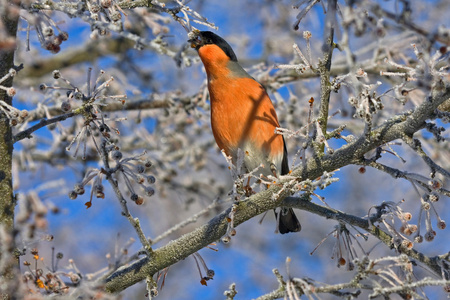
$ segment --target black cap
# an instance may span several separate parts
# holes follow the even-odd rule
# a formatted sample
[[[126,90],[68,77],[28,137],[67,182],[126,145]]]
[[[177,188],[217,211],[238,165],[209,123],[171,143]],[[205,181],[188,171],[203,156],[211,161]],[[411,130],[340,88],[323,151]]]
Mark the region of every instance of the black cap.
[[[237,62],[237,58],[233,50],[229,44],[222,38],[214,33],[210,31],[200,31],[197,36],[196,38],[189,40],[189,42],[191,42],[193,47],[197,50],[199,50],[202,46],[210,44],[212,44],[216,45],[221,48],[224,52],[230,59],[230,60],[235,61]]]

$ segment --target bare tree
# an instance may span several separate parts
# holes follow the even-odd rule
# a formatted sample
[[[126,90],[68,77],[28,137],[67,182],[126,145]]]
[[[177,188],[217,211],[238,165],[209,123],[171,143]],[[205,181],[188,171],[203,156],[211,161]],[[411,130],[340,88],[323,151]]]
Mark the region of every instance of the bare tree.
[[[375,1],[198,1],[25,1],[3,0],[0,7],[0,248],[1,294],[3,299],[38,299],[46,297],[112,299],[120,297],[181,299],[253,297],[258,299],[383,298],[423,299],[441,297],[450,290],[450,247],[446,225],[450,157],[447,128],[450,116],[450,29],[445,26],[450,7],[446,0],[429,3],[409,0]],[[208,90],[199,58],[187,41],[201,30],[216,30],[232,45],[243,67],[270,92],[282,126],[276,130],[287,140],[291,173],[279,178],[260,177],[257,169],[245,174],[216,148],[210,129]],[[268,215],[260,226],[262,214],[282,206],[300,210],[303,229],[299,234],[276,235],[274,218]],[[242,187],[250,177],[254,194],[248,197]],[[92,249],[87,243],[102,244],[100,252]],[[199,290],[208,284],[209,296]]]

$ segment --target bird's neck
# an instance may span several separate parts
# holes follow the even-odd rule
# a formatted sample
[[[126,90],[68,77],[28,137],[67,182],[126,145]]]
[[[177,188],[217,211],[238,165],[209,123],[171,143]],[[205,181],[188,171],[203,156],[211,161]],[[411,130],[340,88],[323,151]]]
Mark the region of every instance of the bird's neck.
[[[214,80],[227,77],[229,76],[230,71],[227,66],[228,61],[224,60],[213,60],[213,61],[206,59],[202,59],[205,69],[207,74],[208,80]]]
[[[209,80],[212,80],[229,76],[230,71],[228,67],[228,63],[230,60],[228,56],[218,47],[214,45],[205,45],[199,49],[199,56],[201,59],[205,68]]]

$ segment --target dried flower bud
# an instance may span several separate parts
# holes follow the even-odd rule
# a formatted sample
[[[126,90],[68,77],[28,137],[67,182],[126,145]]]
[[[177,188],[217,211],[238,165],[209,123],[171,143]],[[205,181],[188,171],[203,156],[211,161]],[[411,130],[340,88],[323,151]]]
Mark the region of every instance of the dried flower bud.
[[[13,97],[16,93],[16,89],[13,87],[11,87],[7,89],[6,92],[9,97]]]
[[[111,13],[110,17],[113,22],[115,22],[119,21],[122,17],[119,11],[113,11],[115,12]]]
[[[68,276],[72,282],[72,283],[76,283],[75,284],[79,282],[81,278],[80,277],[79,275],[72,272],[71,271],[68,275],[70,276]]]
[[[439,201],[439,194],[435,192],[432,192],[431,195],[430,193],[428,198],[430,202],[435,202]]]
[[[61,104],[61,110],[65,112],[67,112],[71,110],[71,105],[69,101],[63,101]]]
[[[145,182],[145,178],[144,176],[140,174],[136,174],[136,182],[140,184],[143,184]]]
[[[134,202],[138,205],[142,205],[144,202],[144,198],[142,196],[138,196],[137,200]]]
[[[439,220],[437,224],[437,227],[442,230],[446,228],[446,224],[444,220]]]
[[[360,68],[356,71],[356,75],[361,77],[367,75],[367,73],[361,68]]]
[[[146,168],[144,167],[146,166],[141,165],[137,165],[136,167],[136,171],[141,174],[142,173],[144,173]]]
[[[146,196],[150,197],[154,195],[155,191],[153,188],[148,186],[149,187],[145,187],[145,192]]]
[[[407,240],[403,240],[401,244],[402,246],[408,249],[411,249],[413,247],[413,243],[411,241]]]
[[[116,160],[117,161],[121,159],[122,159],[123,155],[121,154],[123,153],[118,150],[117,150],[113,152],[112,153],[112,159]]]
[[[103,192],[104,190],[104,186],[101,184],[96,184],[94,187],[95,191],[98,192]]]
[[[61,78],[61,74],[59,70],[54,70],[52,73],[52,75],[54,79],[58,79]]]
[[[90,10],[90,12],[95,14],[99,13],[100,9],[100,6],[96,4],[92,4],[94,5],[91,5]]]
[[[222,242],[225,244],[229,243],[231,241],[231,237],[227,235],[223,237],[222,238]]]
[[[437,233],[433,230],[426,232],[425,237],[424,235],[425,240],[429,242],[433,241],[436,234]]]
[[[83,94],[80,92],[78,91],[74,93],[74,95],[75,99],[79,100],[83,99]]]
[[[71,191],[70,191],[68,195],[71,200],[75,200],[77,198],[78,194],[73,190]]]
[[[157,287],[155,287],[150,290],[150,295],[151,297],[155,297],[158,296],[159,292],[158,293]]]
[[[422,243],[423,241],[423,236],[419,235],[414,238],[415,243]]]
[[[69,36],[69,34],[67,32],[63,31],[59,33],[58,37],[62,39],[63,41],[67,41]]]
[[[437,190],[443,187],[443,184],[441,180],[437,179],[432,179],[434,180],[430,180],[428,183],[431,189],[432,188],[433,190]]]
[[[402,218],[407,221],[410,221],[412,218],[412,214],[408,212],[404,212],[406,213],[403,213]]]
[[[404,229],[400,231],[407,235],[411,235],[412,233],[416,232],[418,228],[417,225],[408,225],[405,227],[401,227]]]
[[[35,273],[37,277],[41,277],[43,274],[43,270],[41,269],[37,269],[36,268]]]
[[[56,256],[57,259],[62,259],[63,257],[63,253],[62,252],[58,252]]]
[[[27,110],[22,110],[20,113],[20,117],[22,117],[24,119],[28,117],[28,115],[29,115]]]
[[[207,272],[206,276],[210,279],[214,279],[212,278],[216,275],[215,274],[214,270],[210,269],[208,269]]]
[[[100,3],[100,4],[103,8],[107,8],[111,7],[112,1],[113,0],[101,0]]]
[[[156,180],[156,179],[153,175],[149,175],[148,177],[147,175],[147,182],[150,184],[154,184]]]
[[[44,91],[47,89],[47,85],[43,84],[40,84],[39,86],[39,90]]]
[[[63,41],[61,37],[60,36],[56,36],[56,38],[55,36],[52,42],[52,44],[56,46],[60,46],[61,45]]]
[[[59,45],[55,45],[51,40],[47,40],[44,45],[43,48],[50,51],[50,52],[55,53],[53,54],[59,53],[60,49],[61,49]]]
[[[108,126],[105,124],[103,123],[99,125],[99,128],[100,132],[109,132],[110,130]]]
[[[43,35],[47,37],[52,36],[54,35],[54,31],[52,27],[49,27],[47,26],[43,28],[42,31]]]
[[[138,200],[139,196],[136,194],[132,194],[130,198],[133,202],[136,202]]]
[[[304,31],[303,34],[303,38],[307,40],[309,40],[312,36],[311,32],[309,31]]]
[[[152,166],[152,162],[150,160],[146,160],[144,164],[144,165],[146,168],[150,168]]]
[[[77,193],[79,195],[83,195],[85,192],[84,186],[81,184],[76,184],[74,188],[75,193]]]

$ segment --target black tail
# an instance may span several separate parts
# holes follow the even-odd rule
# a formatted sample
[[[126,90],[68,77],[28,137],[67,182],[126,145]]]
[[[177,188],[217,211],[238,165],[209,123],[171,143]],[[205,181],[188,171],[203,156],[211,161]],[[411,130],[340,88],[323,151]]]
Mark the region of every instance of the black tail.
[[[285,234],[291,232],[299,232],[301,229],[301,225],[296,216],[292,208],[290,208],[282,207],[278,217],[278,215],[275,211],[275,215],[278,220],[278,229],[281,234]]]
[[[301,225],[292,208],[281,207],[280,213],[279,217],[275,211],[275,215],[278,221],[278,229],[281,234],[292,232],[297,232],[301,230]],[[287,156],[287,150],[286,145],[284,141],[284,137],[283,136],[284,149],[284,153],[281,170],[281,175],[285,175],[289,173],[289,168]]]

